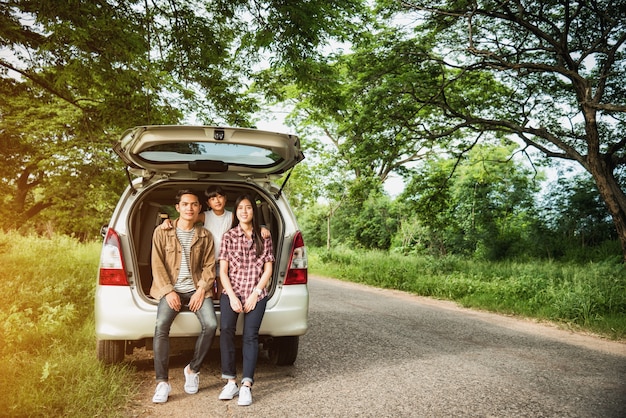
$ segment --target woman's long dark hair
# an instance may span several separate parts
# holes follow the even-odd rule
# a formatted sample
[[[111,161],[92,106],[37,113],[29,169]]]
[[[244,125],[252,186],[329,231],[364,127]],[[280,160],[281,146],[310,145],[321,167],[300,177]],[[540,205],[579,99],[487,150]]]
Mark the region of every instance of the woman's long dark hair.
[[[248,200],[251,204],[253,212],[252,227],[252,239],[254,240],[257,258],[263,254],[264,248],[264,244],[263,239],[261,235],[261,231],[259,221],[258,209],[255,200],[249,195],[245,194],[238,197],[235,203],[234,208],[235,213],[234,214],[232,223],[231,228],[236,227],[240,223],[236,213],[238,207],[240,203],[244,200]]]

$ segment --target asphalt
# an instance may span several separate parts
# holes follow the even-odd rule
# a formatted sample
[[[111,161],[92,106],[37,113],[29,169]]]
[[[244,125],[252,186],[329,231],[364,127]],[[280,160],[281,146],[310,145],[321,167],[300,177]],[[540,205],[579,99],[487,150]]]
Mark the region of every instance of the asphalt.
[[[151,401],[154,385],[151,352],[137,352],[130,364],[135,367],[140,384],[136,399],[124,412],[125,416],[146,417],[439,417],[581,417],[626,418],[626,344],[523,319],[464,309],[452,303],[318,277],[310,277],[310,330],[300,341],[300,350],[295,366],[274,367],[263,356],[258,363],[252,406],[240,407],[235,401],[219,401],[217,397],[224,382],[220,377],[219,351],[212,350],[200,376],[200,389],[197,395],[186,395],[183,390],[182,369],[188,360],[189,353],[171,357],[172,392],[166,404],[155,405]]]

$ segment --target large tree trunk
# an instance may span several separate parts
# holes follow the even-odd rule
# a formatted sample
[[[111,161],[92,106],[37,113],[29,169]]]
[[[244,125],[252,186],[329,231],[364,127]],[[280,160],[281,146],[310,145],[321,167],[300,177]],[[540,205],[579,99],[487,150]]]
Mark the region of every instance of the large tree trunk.
[[[623,263],[626,263],[626,196],[615,178],[613,174],[613,169],[608,162],[599,156],[595,158],[589,155],[589,170],[594,179],[600,194],[607,206],[609,212],[611,216],[621,243]]]
[[[597,186],[599,193],[606,205],[614,223],[621,244],[622,252],[622,262],[626,264],[626,196],[616,179],[614,173],[615,166],[612,160],[613,153],[602,154],[601,149],[601,142],[597,122],[597,111],[593,106],[583,105],[582,108],[585,120],[585,124],[587,148],[587,158],[582,161],[582,165],[590,172]],[[590,95],[591,90],[587,84],[577,85],[578,97],[587,102],[592,102],[593,98]]]

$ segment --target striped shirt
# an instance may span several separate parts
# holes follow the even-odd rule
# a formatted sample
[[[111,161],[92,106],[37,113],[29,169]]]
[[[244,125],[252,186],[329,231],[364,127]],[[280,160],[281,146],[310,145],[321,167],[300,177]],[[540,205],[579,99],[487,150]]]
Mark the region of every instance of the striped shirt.
[[[190,250],[195,231],[193,228],[188,231],[183,230],[177,227],[176,230],[176,234],[181,245],[183,254],[182,255],[178,278],[174,286],[174,290],[177,292],[182,293],[194,292],[196,289],[193,281],[189,264],[190,262]]]
[[[271,238],[263,239],[264,247],[263,252],[259,258],[256,254],[256,248],[253,240],[247,238],[240,225],[239,225],[225,233],[222,239],[220,250],[220,260],[224,260],[228,262],[228,275],[235,294],[243,300],[246,300],[260,281],[264,268],[265,263],[274,261]],[[263,289],[263,294],[258,298],[260,299],[265,296],[267,290]]]

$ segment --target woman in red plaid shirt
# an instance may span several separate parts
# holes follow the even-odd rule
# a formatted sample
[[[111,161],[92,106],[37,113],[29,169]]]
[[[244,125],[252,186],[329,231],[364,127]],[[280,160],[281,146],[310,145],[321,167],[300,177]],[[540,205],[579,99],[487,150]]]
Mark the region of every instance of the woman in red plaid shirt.
[[[244,406],[252,404],[251,388],[258,355],[258,334],[267,303],[267,294],[266,287],[271,277],[274,259],[271,237],[262,239],[257,208],[254,200],[248,194],[238,198],[235,204],[235,215],[232,228],[223,235],[220,250],[220,279],[223,289],[220,299],[221,316],[220,321],[220,341],[222,378],[229,380],[218,397],[223,400],[229,400],[239,395],[238,404]],[[235,332],[237,320],[240,313],[244,313],[243,342],[243,376],[240,389],[236,382],[235,351]]]

